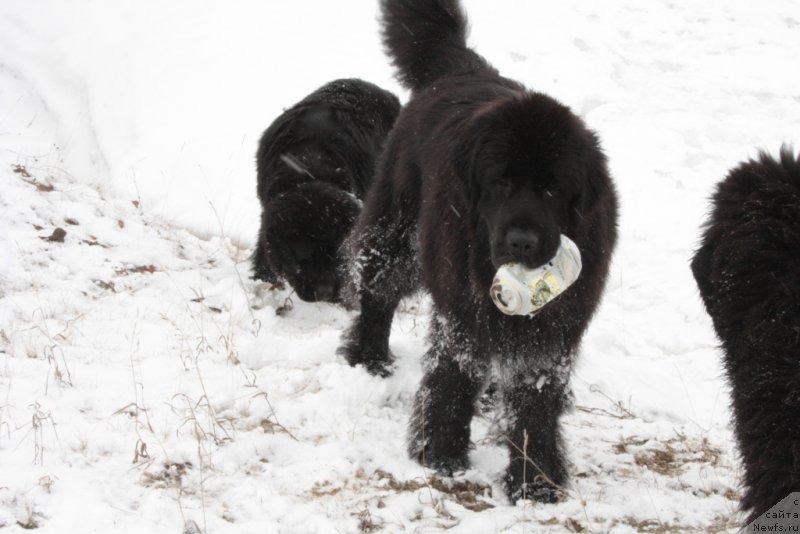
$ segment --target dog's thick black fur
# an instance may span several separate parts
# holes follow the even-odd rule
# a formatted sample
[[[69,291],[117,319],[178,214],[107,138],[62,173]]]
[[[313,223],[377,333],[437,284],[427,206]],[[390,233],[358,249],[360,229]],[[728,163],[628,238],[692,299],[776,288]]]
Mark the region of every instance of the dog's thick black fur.
[[[257,246],[252,258],[254,278],[277,284],[285,278],[301,299],[307,301],[338,301],[342,266],[338,251],[360,211],[360,204],[372,181],[376,159],[399,111],[399,101],[394,95],[370,83],[356,79],[341,79],[326,84],[280,115],[262,135],[257,155],[258,195],[262,205],[261,226]]]
[[[784,147],[778,161],[764,154],[735,168],[718,186],[713,198],[713,210],[705,227],[700,247],[691,263],[692,270],[724,351],[724,361],[731,390],[735,432],[744,468],[744,493],[740,506],[751,513],[748,524],[792,492],[800,491],[800,340],[800,160]]]
[[[362,364],[372,373],[389,374],[392,360],[388,342],[393,314],[400,300],[421,285],[432,294],[434,309],[424,377],[418,392],[410,423],[409,452],[413,458],[446,474],[467,467],[471,421],[476,402],[489,377],[493,361],[498,366],[498,396],[508,411],[510,464],[506,479],[510,497],[554,501],[567,478],[559,421],[567,400],[565,394],[576,350],[601,297],[616,239],[617,199],[597,138],[570,110],[553,99],[503,77],[465,44],[466,19],[457,0],[382,0],[384,40],[403,81],[414,92],[389,136],[378,165],[377,176],[348,244],[356,266],[355,285],[361,311],[345,335],[340,351],[352,365]],[[542,264],[556,252],[562,232],[576,242],[582,254],[583,271],[575,285],[533,317],[504,316],[491,301],[488,291],[497,268],[504,263],[518,260],[533,268]]]

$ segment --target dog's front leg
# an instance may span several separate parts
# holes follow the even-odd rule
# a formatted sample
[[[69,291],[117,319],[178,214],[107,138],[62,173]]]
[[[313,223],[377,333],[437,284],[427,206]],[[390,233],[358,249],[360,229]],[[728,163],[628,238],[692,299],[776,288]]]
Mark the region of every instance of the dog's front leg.
[[[490,368],[488,356],[479,352],[473,339],[459,333],[458,329],[435,316],[432,322],[430,338],[432,345],[425,357],[426,370],[415,399],[409,426],[408,448],[410,456],[422,464],[447,475],[467,468],[470,445],[470,423],[475,411],[476,402],[483,390],[488,379]]]
[[[404,220],[396,221],[387,216],[372,218],[371,211],[365,211],[350,243],[345,244],[352,249],[347,252],[349,265],[353,275],[348,291],[354,295],[361,310],[343,336],[343,343],[337,351],[353,366],[362,365],[373,375],[390,376],[393,359],[388,343],[394,312],[401,300],[418,288],[419,270],[416,257],[416,227],[413,221]]]
[[[267,257],[265,228],[267,228],[266,217],[263,213],[261,227],[255,249],[251,257],[252,273],[252,279],[262,281],[271,284],[277,288],[283,289],[283,284],[280,277],[271,266]]]
[[[510,460],[506,476],[507,493],[512,500],[529,499],[548,503],[557,502],[567,481],[567,471],[559,419],[567,405],[566,381],[554,371],[549,370],[527,370],[514,376],[503,383],[503,399],[509,418],[507,441]]]

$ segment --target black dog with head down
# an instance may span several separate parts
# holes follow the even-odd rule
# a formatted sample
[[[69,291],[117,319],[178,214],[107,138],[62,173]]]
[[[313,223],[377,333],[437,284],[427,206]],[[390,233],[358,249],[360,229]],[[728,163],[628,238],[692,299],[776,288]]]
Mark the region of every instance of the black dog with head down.
[[[713,210],[706,225],[701,244],[692,261],[692,270],[724,351],[724,362],[731,387],[734,427],[744,468],[745,491],[740,507],[751,512],[748,523],[754,520],[792,492],[800,491],[800,340],[800,158],[795,158],[788,148],[784,148],[778,161],[765,154],[734,169],[719,185],[713,198]]]
[[[262,221],[257,246],[252,259],[254,278],[277,284],[285,278],[303,301],[337,301],[339,297],[341,263],[338,250],[360,211],[360,204],[372,180],[376,158],[399,111],[399,101],[394,95],[372,84],[356,79],[343,79],[328,83],[279,116],[263,134],[257,155],[258,195],[262,205]]]
[[[548,96],[526,90],[521,84],[505,78],[465,45],[466,21],[457,0],[382,0],[384,40],[405,84],[413,90],[411,100],[401,113],[379,161],[376,178],[348,245],[356,266],[354,291],[362,310],[346,334],[340,351],[352,365],[361,364],[374,373],[389,374],[392,358],[388,343],[393,314],[400,300],[421,285],[432,294],[434,309],[425,371],[410,423],[409,452],[414,458],[445,473],[465,468],[469,459],[470,425],[476,400],[487,382],[493,362],[498,368],[499,395],[508,412],[510,464],[506,477],[510,497],[553,501],[567,477],[558,419],[566,406],[565,392],[579,342],[600,300],[616,239],[617,199],[596,137],[569,109]],[[494,274],[500,265],[514,260],[532,268],[541,265],[555,254],[563,233],[580,248],[584,270],[575,284],[534,317],[506,316],[496,309],[489,295]]]

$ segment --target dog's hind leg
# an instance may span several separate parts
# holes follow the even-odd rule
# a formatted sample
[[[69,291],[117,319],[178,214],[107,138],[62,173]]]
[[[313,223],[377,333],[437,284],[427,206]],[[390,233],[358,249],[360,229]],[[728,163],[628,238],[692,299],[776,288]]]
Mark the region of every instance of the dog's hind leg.
[[[448,476],[467,467],[470,444],[470,424],[476,408],[476,403],[486,384],[490,369],[489,356],[480,352],[471,336],[461,333],[457,326],[435,316],[432,322],[430,334],[432,345],[425,357],[426,370],[420,387],[416,395],[409,425],[408,450],[411,457],[424,465],[435,469]]]
[[[564,448],[559,419],[568,405],[567,382],[551,370],[527,370],[505,380],[503,386],[503,400],[508,413],[509,425],[507,438],[510,461],[506,476],[506,489],[511,500],[532,499],[541,502],[550,503],[558,501],[567,478]]]

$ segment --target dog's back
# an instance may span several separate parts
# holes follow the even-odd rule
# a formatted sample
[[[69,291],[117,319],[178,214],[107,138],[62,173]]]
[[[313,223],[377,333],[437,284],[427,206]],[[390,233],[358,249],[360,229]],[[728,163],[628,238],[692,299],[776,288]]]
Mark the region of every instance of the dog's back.
[[[258,178],[258,194],[262,202],[268,202],[277,195],[299,183],[316,180],[329,182],[359,198],[363,198],[371,180],[375,160],[400,108],[399,101],[393,94],[365,81],[357,79],[340,79],[328,83],[310,94],[276,118],[262,135],[256,157]]]
[[[777,161],[765,154],[736,168],[719,184],[713,199],[713,210],[705,228],[700,248],[693,257],[691,268],[723,348],[725,365],[731,388],[735,429],[744,466],[745,491],[741,503],[742,509],[751,511],[749,523],[791,492],[800,490],[800,394],[797,389],[800,379],[800,161],[785,147]]]

